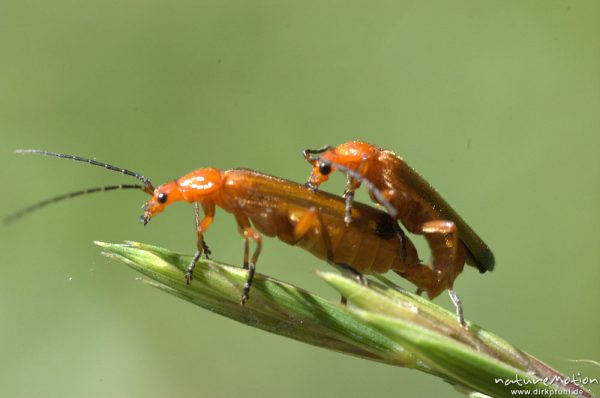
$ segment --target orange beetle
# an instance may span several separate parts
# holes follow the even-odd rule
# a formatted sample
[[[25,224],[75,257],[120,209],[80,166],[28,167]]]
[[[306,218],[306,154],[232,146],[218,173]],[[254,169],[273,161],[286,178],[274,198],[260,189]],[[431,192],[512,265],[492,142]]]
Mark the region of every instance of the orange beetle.
[[[429,266],[437,275],[435,285],[429,288],[420,287],[418,292],[425,290],[432,299],[438,296],[443,290],[447,289],[456,307],[459,318],[464,325],[464,320],[460,300],[453,288],[454,281],[462,271],[465,263],[475,266],[482,273],[493,270],[495,261],[492,252],[486,244],[429,183],[396,154],[365,142],[352,141],[333,148],[327,147],[317,150],[304,150],[304,157],[314,167],[306,185],[316,190],[337,169],[347,174],[346,196],[346,222],[350,222],[354,191],[363,183],[367,182],[371,198],[375,202],[392,208],[390,215],[399,220],[410,233],[424,235],[431,249],[432,261]]]

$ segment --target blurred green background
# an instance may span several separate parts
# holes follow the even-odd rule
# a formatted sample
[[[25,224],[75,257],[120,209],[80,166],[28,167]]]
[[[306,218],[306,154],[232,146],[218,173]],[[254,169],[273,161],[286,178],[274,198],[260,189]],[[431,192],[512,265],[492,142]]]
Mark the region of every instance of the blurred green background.
[[[600,159],[600,3],[596,1],[253,1],[0,1],[0,142],[1,208],[4,215],[43,198],[73,190],[135,180],[97,168],[49,158],[12,155],[13,148],[38,148],[89,156],[141,172],[158,184],[200,167],[248,167],[303,183],[310,169],[301,156],[301,150],[360,138],[397,152],[426,177],[488,242],[498,258],[496,272],[482,276],[469,267],[456,284],[468,317],[565,372],[600,378],[599,368],[569,359],[600,359]],[[138,283],[135,272],[102,257],[92,241],[138,240],[185,252],[194,251],[193,210],[189,205],[175,205],[144,228],[138,221],[145,195],[136,191],[95,195],[56,205],[0,230],[0,397],[164,397],[168,396],[267,397],[461,396],[444,382],[419,373],[337,354],[275,336],[224,319]],[[307,254],[268,237],[258,264],[259,271],[338,299],[313,273],[329,266]],[[243,247],[232,216],[220,211],[207,237],[215,259],[240,265]],[[327,188],[340,194],[344,179],[339,176]],[[435,301],[451,307],[445,295]]]

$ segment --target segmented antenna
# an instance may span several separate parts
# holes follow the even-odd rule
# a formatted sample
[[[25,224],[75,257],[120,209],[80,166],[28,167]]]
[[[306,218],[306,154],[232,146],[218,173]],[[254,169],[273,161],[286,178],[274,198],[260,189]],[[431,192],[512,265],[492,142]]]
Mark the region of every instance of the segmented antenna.
[[[4,218],[4,223],[9,224],[26,215],[32,212],[51,204],[79,196],[99,192],[110,191],[120,189],[137,189],[144,190],[144,186],[136,184],[120,184],[118,185],[114,185],[91,188],[60,195],[52,198],[47,199],[22,209]]]
[[[154,190],[152,183],[144,176],[138,173],[125,169],[91,159],[84,158],[79,156],[66,154],[56,153],[42,150],[30,149],[20,149],[15,151],[16,154],[36,154],[72,160],[87,163],[91,165],[102,167],[109,170],[114,171],[130,176],[134,177],[143,182],[143,185],[133,184],[127,184],[111,185],[92,188],[82,190],[60,195],[37,203],[22,209],[4,218],[4,223],[8,224],[32,212],[51,204],[67,199],[83,195],[99,192],[109,191],[121,189],[138,189],[152,195]]]
[[[329,145],[326,145],[322,147],[323,148],[312,150],[314,149],[305,149],[303,153],[305,158],[308,160],[314,161],[320,159],[320,157],[318,156],[310,156],[313,155],[318,155],[323,153],[333,148]]]
[[[37,154],[65,159],[70,159],[76,161],[87,163],[91,165],[98,166],[110,170],[134,177],[143,182],[143,190],[147,193],[152,194],[154,190],[152,183],[144,176],[138,173],[102,162],[97,161],[93,159],[84,158],[79,156],[66,154],[56,153],[42,150],[30,149],[19,149],[14,152],[16,154]]]

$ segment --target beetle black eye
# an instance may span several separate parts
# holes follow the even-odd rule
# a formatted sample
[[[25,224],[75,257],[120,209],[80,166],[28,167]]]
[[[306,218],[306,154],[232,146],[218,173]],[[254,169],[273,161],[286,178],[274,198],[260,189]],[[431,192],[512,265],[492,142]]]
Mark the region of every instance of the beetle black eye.
[[[167,195],[164,193],[159,193],[158,198],[157,196],[157,201],[162,204],[166,203],[167,199]]]
[[[328,175],[330,172],[331,174],[331,166],[329,163],[322,162],[319,166],[319,172],[323,175]]]

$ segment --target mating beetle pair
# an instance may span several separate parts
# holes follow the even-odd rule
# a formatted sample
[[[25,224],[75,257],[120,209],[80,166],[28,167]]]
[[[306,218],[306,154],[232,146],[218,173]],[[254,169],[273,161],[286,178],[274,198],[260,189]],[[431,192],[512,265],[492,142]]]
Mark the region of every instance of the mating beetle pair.
[[[49,204],[84,194],[119,189],[139,189],[151,195],[140,220],[145,224],[171,204],[182,201],[194,204],[197,236],[197,250],[186,274],[188,283],[192,280],[194,267],[202,254],[210,254],[203,236],[213,222],[216,206],[233,214],[244,238],[244,267],[250,271],[241,298],[242,305],[248,298],[257,261],[262,247],[262,235],[275,236],[286,243],[302,247],[320,258],[353,271],[362,278],[361,273],[381,273],[392,270],[410,281],[433,299],[447,289],[455,305],[460,322],[465,324],[460,300],[453,289],[454,280],[461,273],[465,263],[476,266],[482,273],[494,269],[494,257],[483,241],[426,181],[395,154],[363,142],[350,142],[336,147],[304,151],[305,157],[314,167],[306,186],[247,169],[220,170],[213,168],[202,168],[155,188],[148,178],[138,173],[82,157],[37,150],[20,150],[16,153],[33,153],[84,162],[138,178],[143,184],[123,184],[88,189],[54,197],[19,211],[5,218],[6,223]],[[335,169],[347,173],[347,185],[343,198],[316,190]],[[414,246],[398,225],[398,221],[411,233],[424,235],[432,252],[431,264],[421,264]],[[385,207],[385,212],[353,201],[355,191],[361,184],[367,187],[373,201]],[[254,242],[256,248],[250,256],[250,241]],[[199,207],[204,211],[201,218]]]

